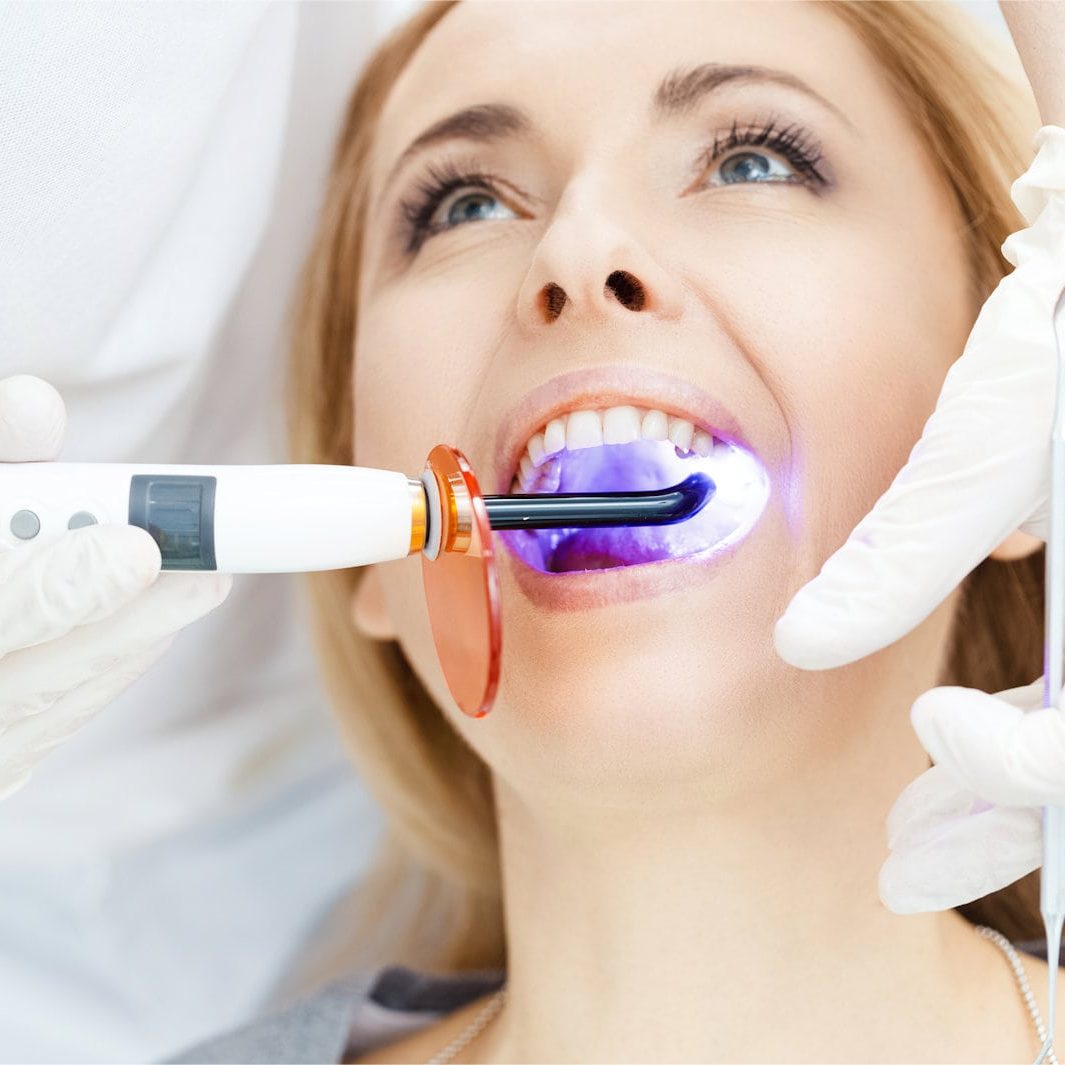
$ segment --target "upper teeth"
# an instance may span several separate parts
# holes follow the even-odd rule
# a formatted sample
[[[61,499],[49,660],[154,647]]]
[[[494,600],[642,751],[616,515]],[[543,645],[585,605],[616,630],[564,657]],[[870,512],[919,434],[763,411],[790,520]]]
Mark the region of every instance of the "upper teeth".
[[[625,405],[602,410],[574,410],[549,421],[544,429],[531,438],[520,461],[519,481],[523,484],[532,478],[533,471],[562,450],[577,450],[605,444],[625,444],[641,439],[664,441],[668,439],[682,452],[694,452],[703,457],[710,456],[714,441],[712,435],[685,419],[667,414],[661,410]]]

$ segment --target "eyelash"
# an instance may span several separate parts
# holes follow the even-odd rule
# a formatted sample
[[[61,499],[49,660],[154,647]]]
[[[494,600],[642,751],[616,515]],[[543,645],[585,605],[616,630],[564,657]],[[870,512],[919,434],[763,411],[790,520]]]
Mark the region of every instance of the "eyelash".
[[[823,187],[828,182],[816,166],[823,154],[815,138],[805,129],[796,123],[777,128],[776,120],[771,120],[766,124],[739,128],[735,120],[723,142],[720,132],[715,138],[714,142],[701,156],[701,167],[708,167],[726,152],[738,147],[748,146],[769,147],[785,157],[805,178],[803,184]]]
[[[800,181],[776,180],[767,183],[784,184],[803,184],[816,190],[828,184],[816,165],[822,158],[821,149],[814,138],[798,124],[787,125],[778,129],[776,120],[764,124],[741,127],[734,121],[728,133],[716,135],[713,144],[702,153],[699,161],[700,173],[726,153],[745,146],[766,147],[776,151],[791,163],[801,176]],[[449,194],[465,186],[485,186],[488,192],[503,181],[493,174],[465,169],[451,160],[446,160],[439,165],[430,164],[426,169],[426,176],[420,180],[412,197],[401,201],[400,209],[408,239],[407,251],[414,254],[431,235],[456,227],[431,223],[433,214]]]

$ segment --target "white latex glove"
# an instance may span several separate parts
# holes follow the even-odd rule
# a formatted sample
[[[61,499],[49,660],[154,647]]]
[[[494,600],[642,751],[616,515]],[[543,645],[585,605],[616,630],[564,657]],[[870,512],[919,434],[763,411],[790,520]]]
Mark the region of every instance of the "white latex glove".
[[[1001,251],[1016,268],[1001,281],[980,312],[963,353],[948,372],[936,408],[904,469],[841,549],[826,562],[820,575],[798,593],[777,625],[775,636],[779,654],[798,667],[825,668],[845,664],[892,642],[921,622],[985,556],[1016,528],[1047,539],[1051,428],[1058,372],[1052,314],[1065,283],[1065,128],[1046,126],[1035,135],[1036,157],[1027,172],[1014,183],[1010,194],[1029,225],[1006,240]],[[900,914],[943,909],[969,902],[1007,885],[1041,865],[1041,806],[1065,803],[1065,716],[1057,708],[1042,709],[1042,681],[995,696],[957,687],[935,688],[915,701],[910,720],[935,764],[904,790],[887,817],[889,856],[880,872],[880,896],[888,907]]]
[[[70,531],[52,544],[26,542],[8,550],[0,549],[0,799],[24,784],[37,763],[143,673],[165,651],[177,631],[223,602],[232,584],[229,574],[160,573],[161,558],[156,543],[147,532],[134,526],[94,525]],[[5,461],[53,460],[59,451],[65,425],[65,407],[53,386],[35,377],[21,375],[0,380],[0,484]]]
[[[1040,866],[1042,857],[1041,806],[1065,804],[1065,715],[1056,707],[1042,708],[1042,679],[1027,686],[992,695],[959,687],[940,687],[925,693],[912,705],[911,720],[920,740],[936,764],[911,783],[898,798],[887,818],[888,845],[892,852],[879,873],[880,898],[893,912],[908,913],[945,909],[979,898],[1011,883]]]
[[[1030,225],[1006,239],[1001,252],[1016,268],[1003,278],[982,308],[963,351],[947,373],[937,405],[904,468],[841,548],[826,561],[819,575],[797,593],[775,627],[775,646],[783,659],[803,669],[824,669],[846,664],[894,642],[921,622],[969,572],[1016,528],[1047,539],[1050,446],[1057,367],[1052,311],[1065,283],[1065,127],[1043,126],[1035,136],[1036,156],[1026,173],[1013,183],[1011,197]]]

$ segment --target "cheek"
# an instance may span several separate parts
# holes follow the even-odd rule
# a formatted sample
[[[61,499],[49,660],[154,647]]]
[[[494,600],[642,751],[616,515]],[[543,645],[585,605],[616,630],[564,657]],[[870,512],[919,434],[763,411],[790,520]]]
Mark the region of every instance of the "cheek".
[[[715,251],[729,269],[715,269],[706,281],[778,403],[789,428],[791,461],[778,474],[777,494],[802,557],[799,569],[816,571],[882,493],[904,463],[934,407],[947,369],[961,352],[973,320],[964,247],[943,218],[951,218],[949,205],[929,201],[924,216],[901,205],[866,215],[847,207],[834,224],[821,216],[806,225],[801,215],[790,224],[763,217],[719,231]],[[913,254],[900,254],[900,248],[921,249]]]
[[[481,282],[460,285],[442,277],[439,282],[404,283],[372,293],[359,317],[354,361],[354,465],[395,470],[418,476],[432,447],[444,441],[469,450],[461,427],[471,424],[471,416],[485,400],[481,393],[503,328],[501,315],[508,302],[488,296]],[[390,614],[407,658],[439,705],[453,706],[436,656],[425,602],[420,554],[383,564],[380,572]]]
[[[442,441],[465,447],[455,428],[467,425],[482,401],[482,387],[505,329],[508,301],[488,291],[480,279],[463,284],[443,275],[438,281],[422,279],[402,281],[373,293],[360,313],[356,337],[354,375],[355,464],[405,470],[412,475],[420,471],[431,448]]]

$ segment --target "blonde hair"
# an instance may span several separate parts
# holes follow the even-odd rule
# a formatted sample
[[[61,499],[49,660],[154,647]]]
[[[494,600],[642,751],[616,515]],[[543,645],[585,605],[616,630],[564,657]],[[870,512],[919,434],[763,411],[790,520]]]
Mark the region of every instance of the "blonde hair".
[[[499,863],[491,779],[486,765],[456,734],[413,672],[397,642],[364,639],[352,625],[351,604],[364,569],[309,574],[314,633],[326,681],[349,751],[365,783],[387,812],[387,834],[372,871],[352,900],[347,935],[320,970],[389,962],[442,971],[505,966]],[[1008,198],[1009,183],[1028,166],[1038,113],[1015,58],[953,4],[835,0],[826,8],[852,28],[885,70],[894,90],[955,196],[969,255],[975,312],[1006,271],[999,246],[1023,221]],[[451,2],[427,3],[383,42],[367,64],[350,99],[329,178],[327,195],[297,301],[291,366],[289,426],[293,461],[349,464],[353,453],[352,365],[363,227],[368,196],[370,155],[379,116],[395,82],[430,31],[453,6]],[[983,562],[965,581],[944,681],[994,691],[1028,682],[1040,673],[1042,555],[1015,562]],[[1035,874],[960,910],[970,920],[989,923],[1014,940],[1041,936]]]

